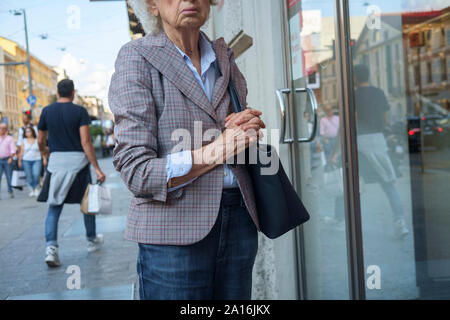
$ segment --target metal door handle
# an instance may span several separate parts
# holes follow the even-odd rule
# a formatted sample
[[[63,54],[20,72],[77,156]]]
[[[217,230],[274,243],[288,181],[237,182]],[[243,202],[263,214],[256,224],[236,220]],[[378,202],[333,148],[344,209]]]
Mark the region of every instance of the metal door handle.
[[[317,101],[313,90],[309,88],[297,88],[296,87],[295,92],[306,92],[311,102],[313,113],[314,120],[313,121],[313,126],[311,134],[309,138],[297,138],[297,142],[300,143],[305,143],[312,142],[315,138],[318,125],[318,112]]]
[[[286,88],[288,89],[278,89],[277,88],[276,93],[278,100],[280,109],[281,123],[281,128],[280,143],[288,144],[289,143],[293,143],[294,139],[285,137],[286,133],[287,110],[285,106],[284,99],[284,94],[286,94],[287,95],[291,93],[291,89]]]

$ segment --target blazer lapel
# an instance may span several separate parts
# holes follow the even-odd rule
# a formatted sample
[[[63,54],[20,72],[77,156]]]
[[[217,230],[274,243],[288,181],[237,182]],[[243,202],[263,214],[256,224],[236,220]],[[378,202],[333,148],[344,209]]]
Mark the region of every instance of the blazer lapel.
[[[162,32],[156,36],[146,36],[146,44],[143,51],[145,58],[182,92],[187,97],[203,110],[217,122],[219,121],[215,111],[203,90],[188,67],[173,43],[170,40],[164,32]]]
[[[213,49],[216,55],[216,61],[218,66],[220,70],[220,75],[217,79],[213,90],[212,105],[215,111],[220,103],[224,95],[227,91],[230,75],[230,63],[229,58],[227,51],[228,49],[225,42],[223,38],[221,38],[213,42]]]

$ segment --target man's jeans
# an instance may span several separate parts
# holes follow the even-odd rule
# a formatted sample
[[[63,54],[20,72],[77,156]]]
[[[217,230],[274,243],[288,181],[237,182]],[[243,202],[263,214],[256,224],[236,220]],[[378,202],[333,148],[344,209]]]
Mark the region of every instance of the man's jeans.
[[[229,206],[221,204],[218,218],[210,233],[202,240],[194,244],[185,246],[177,245],[159,245],[139,244],[139,251],[137,268],[139,277],[140,293],[140,299],[172,300],[177,299],[183,300],[190,299],[194,300],[229,299],[247,300],[251,299],[252,277],[252,271],[258,247],[258,241],[257,230],[244,204]]]
[[[42,160],[37,160],[33,161],[23,160],[22,164],[26,175],[27,182],[32,189],[36,189],[39,184],[40,180],[41,173],[42,167]]]
[[[1,184],[3,173],[4,172],[5,172],[8,190],[10,193],[13,191],[11,184],[12,172],[12,167],[9,163],[8,165],[8,158],[4,159],[0,159],[0,192],[1,190]]]
[[[327,163],[328,163],[335,150],[337,141],[337,137],[322,137],[321,141],[323,142],[324,151]],[[325,139],[329,140],[328,141],[328,143],[325,143]]]
[[[57,237],[58,221],[64,205],[59,205],[57,206],[49,206],[49,208],[45,224],[46,246],[58,246]],[[96,235],[96,230],[95,215],[91,215],[83,214],[86,231],[87,240],[91,240],[95,239]]]

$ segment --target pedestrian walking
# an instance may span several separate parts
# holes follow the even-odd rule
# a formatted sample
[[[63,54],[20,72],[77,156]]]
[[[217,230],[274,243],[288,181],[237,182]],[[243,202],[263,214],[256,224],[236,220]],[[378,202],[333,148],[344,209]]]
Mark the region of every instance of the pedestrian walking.
[[[153,27],[149,35],[127,44],[120,50],[109,92],[109,103],[117,121],[114,131],[116,143],[113,163],[130,190],[134,195],[127,221],[126,239],[139,243],[137,268],[140,282],[140,299],[251,299],[252,271],[257,251],[259,226],[252,183],[244,165],[227,166],[226,160],[245,150],[252,141],[256,143],[258,130],[265,127],[260,111],[248,108],[236,114],[231,114],[230,97],[227,90],[231,77],[244,107],[247,93],[246,81],[235,62],[232,51],[222,38],[212,42],[199,28],[208,20],[212,0],[187,1],[175,0],[139,0],[130,2],[136,9],[145,25]],[[171,136],[178,129],[189,132],[194,141],[184,141],[189,147],[182,151],[172,151],[177,142]],[[218,131],[217,140],[202,145],[202,136],[214,129]],[[194,121],[201,122],[200,135],[195,136]],[[211,150],[224,150],[215,154],[216,158],[211,156]],[[235,140],[246,141],[236,146]],[[203,147],[191,148],[198,143]]]
[[[403,203],[395,185],[397,177],[389,155],[385,136],[383,132],[386,125],[386,113],[391,108],[384,93],[381,89],[370,84],[369,79],[369,70],[367,65],[354,65],[354,83],[356,84],[355,97],[355,102],[358,134],[357,139],[358,149],[359,173],[365,184],[376,183],[380,185],[390,204],[393,215],[394,237],[403,238],[410,233],[406,225]],[[335,199],[335,218],[327,219],[330,224],[341,224],[344,219],[344,196],[341,195]],[[337,158],[339,146],[329,160],[333,163],[337,163]]]
[[[339,117],[334,114],[333,107],[329,105],[324,107],[325,116],[321,118],[320,123],[320,134],[322,143],[324,147],[325,156],[326,158],[327,164],[329,164],[331,156],[332,156],[336,146],[339,130]]]
[[[0,123],[0,192],[1,190],[1,185],[3,173],[5,173],[7,184],[8,191],[10,198],[14,198],[14,195],[11,183],[12,173],[12,166],[13,158],[16,154],[16,148],[15,143],[13,137],[8,134],[8,125],[5,123]]]
[[[42,160],[37,141],[37,135],[35,131],[33,126],[29,125],[23,132],[23,136],[22,143],[20,147],[20,153],[18,159],[18,164],[21,169],[23,166],[26,176],[27,182],[30,188],[29,197],[37,197],[39,193],[39,186],[42,167]]]
[[[31,111],[27,111],[22,114],[22,118],[23,126],[19,128],[18,133],[16,147],[17,145],[17,154],[18,156],[21,152],[21,147],[25,138],[24,134],[27,127],[32,126],[35,131],[37,136],[38,129],[37,126],[32,123]]]
[[[49,267],[56,267],[61,265],[58,254],[59,247],[57,240],[58,221],[65,203],[76,203],[80,204],[86,189],[91,180],[89,162],[95,169],[98,181],[105,182],[105,176],[98,164],[89,132],[90,117],[86,109],[73,103],[75,95],[74,82],[66,78],[58,83],[58,101],[43,109],[38,127],[38,142],[40,151],[43,157],[48,158],[47,174],[38,201],[47,201],[49,207],[45,224],[46,252],[45,261]],[[87,246],[89,252],[99,249],[103,242],[103,235],[96,235],[96,228],[95,215],[83,215],[86,230]]]

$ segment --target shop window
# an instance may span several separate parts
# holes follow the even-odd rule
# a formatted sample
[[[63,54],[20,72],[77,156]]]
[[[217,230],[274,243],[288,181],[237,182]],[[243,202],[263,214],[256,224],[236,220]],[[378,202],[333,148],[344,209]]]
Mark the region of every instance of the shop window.
[[[446,66],[447,66],[446,58],[444,55],[441,59],[441,81],[447,81],[448,77],[447,74],[447,70]]]
[[[374,30],[373,33],[373,42],[378,42],[380,39],[380,35],[378,30]]]
[[[395,47],[395,58],[397,62],[401,62],[400,59],[400,48],[399,44],[396,44]]]
[[[432,35],[432,31],[430,30],[425,30],[424,32],[425,46],[430,46],[431,44]]]
[[[446,33],[444,28],[441,28],[440,31],[440,47],[445,47],[446,43],[445,44],[446,40]]]
[[[414,67],[414,78],[415,86],[419,86],[420,84],[420,65],[418,64],[417,63]]]
[[[390,45],[386,45],[385,49],[386,59],[386,68],[387,84],[388,92],[391,93],[393,92],[393,81],[392,77],[393,75],[392,73],[396,71],[392,68],[391,55],[391,47]]]
[[[432,79],[432,67],[431,62],[427,62],[426,67],[427,65],[427,81],[428,83],[432,83],[433,82]]]

